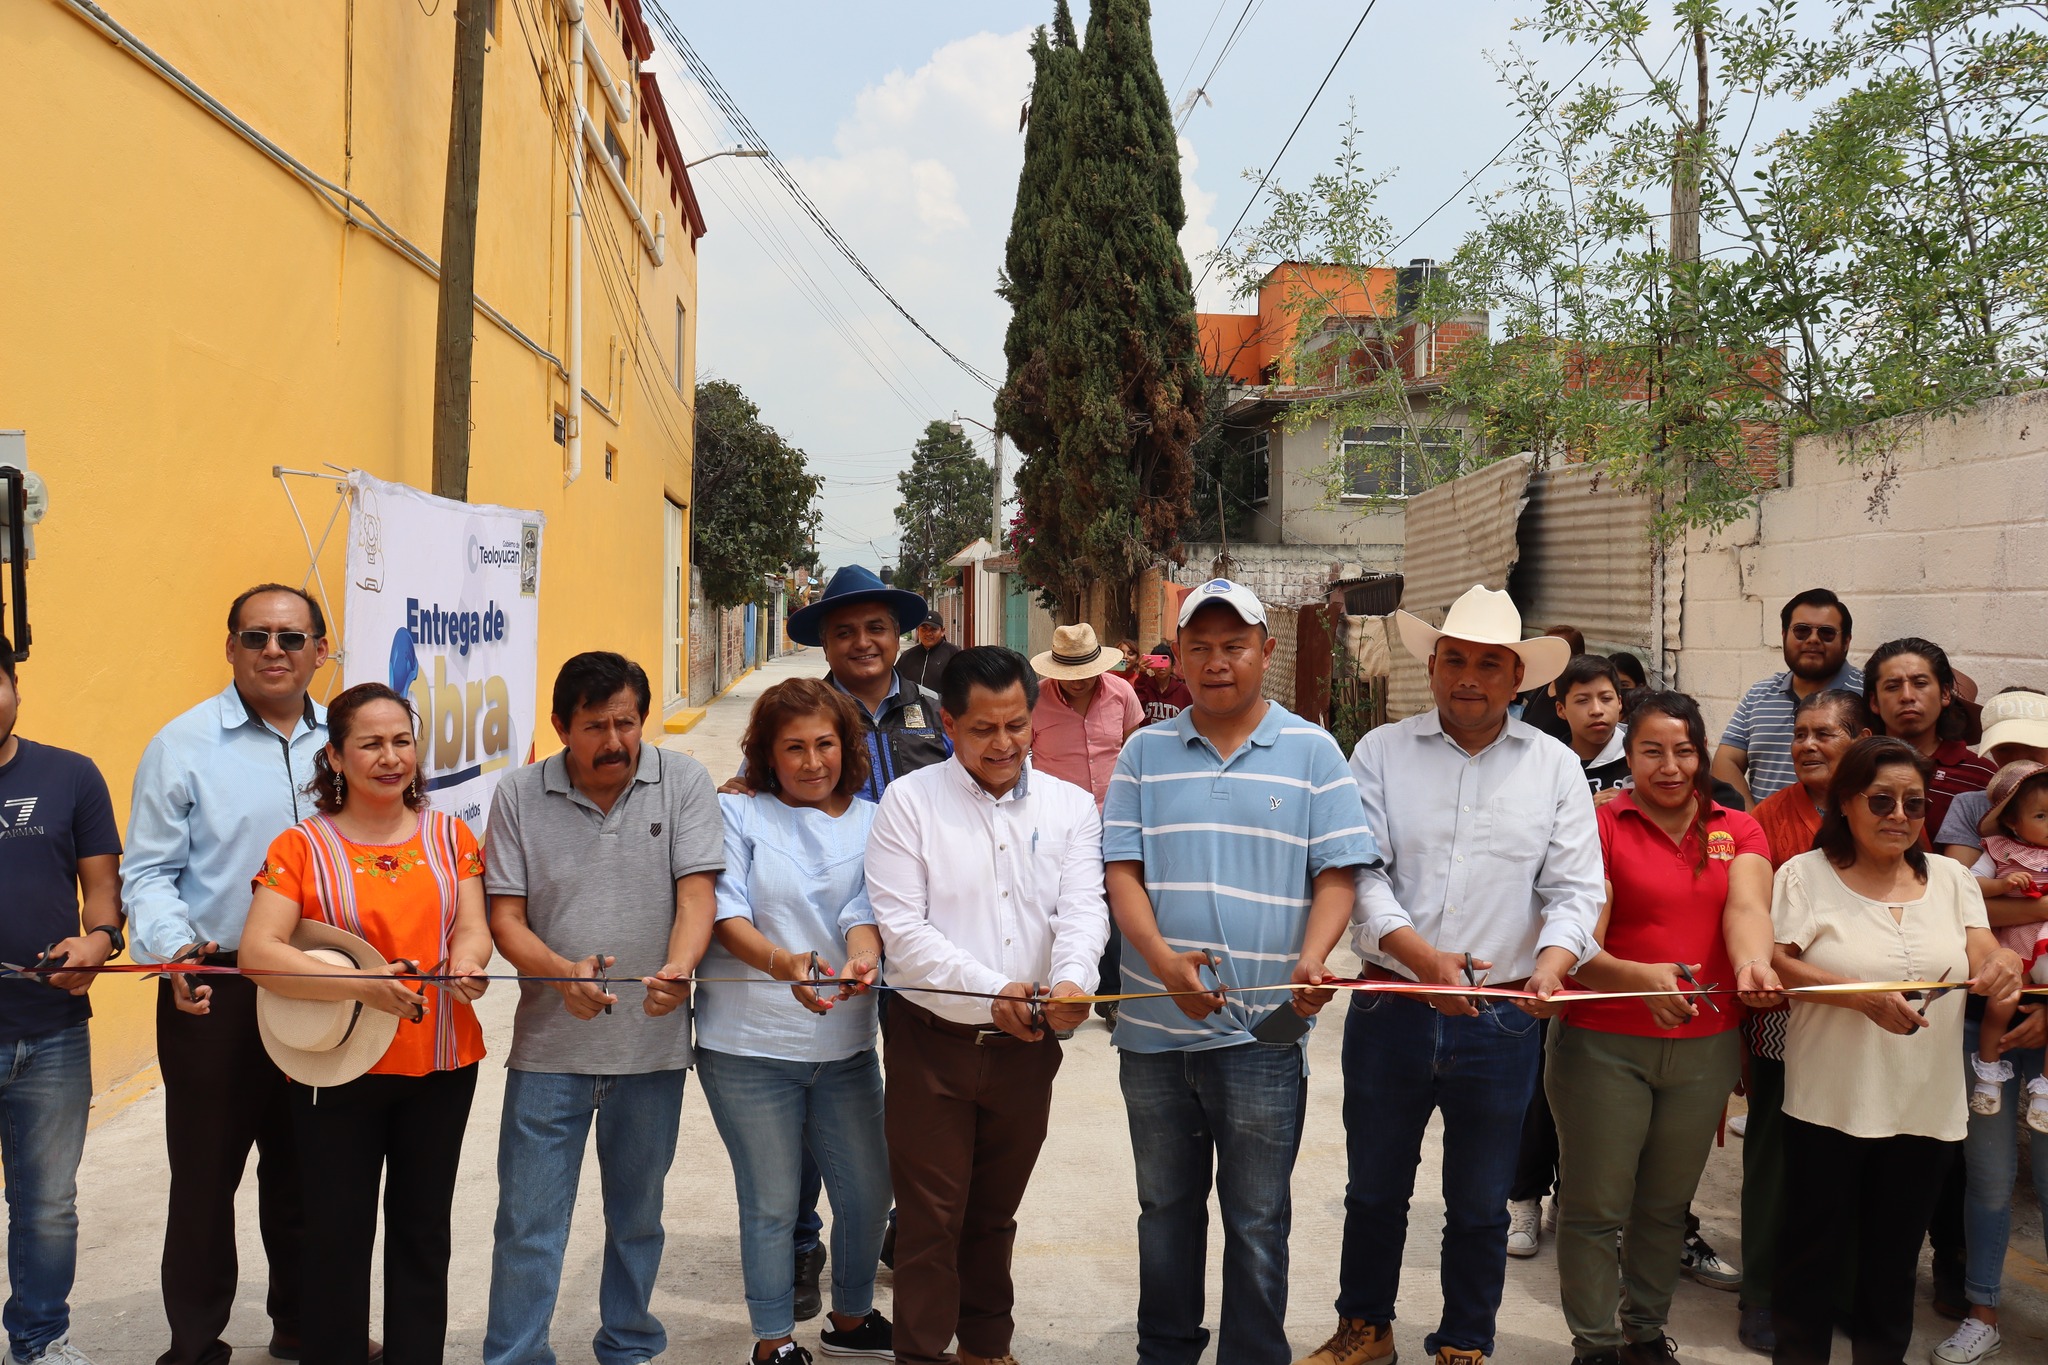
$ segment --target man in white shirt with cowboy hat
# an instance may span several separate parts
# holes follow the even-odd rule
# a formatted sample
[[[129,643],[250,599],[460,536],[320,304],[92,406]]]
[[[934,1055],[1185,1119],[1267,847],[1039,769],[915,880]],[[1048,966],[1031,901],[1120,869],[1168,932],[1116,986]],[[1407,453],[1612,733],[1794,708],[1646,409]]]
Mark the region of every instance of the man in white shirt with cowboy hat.
[[[1507,594],[1475,586],[1451,607],[1441,630],[1405,611],[1396,614],[1403,645],[1427,666],[1434,709],[1366,733],[1350,762],[1384,861],[1359,870],[1354,942],[1371,979],[1520,987],[1546,998],[1596,949],[1594,934],[1605,891],[1594,809],[1573,750],[1507,715],[1517,692],[1548,685],[1566,666],[1570,647],[1554,636],[1523,640],[1519,614]],[[1505,1273],[1508,1193],[1516,1165],[1520,1128],[1537,1076],[1540,1003],[1521,1010],[1497,1000],[1359,992],[1347,1012],[1343,1057],[1349,1175],[1335,1335],[1299,1365],[1363,1365],[1395,1355],[1391,1330],[1415,1172],[1430,1114],[1443,1110],[1446,1219],[1441,1266],[1443,1312],[1423,1346],[1439,1365],[1477,1365],[1491,1353]]]

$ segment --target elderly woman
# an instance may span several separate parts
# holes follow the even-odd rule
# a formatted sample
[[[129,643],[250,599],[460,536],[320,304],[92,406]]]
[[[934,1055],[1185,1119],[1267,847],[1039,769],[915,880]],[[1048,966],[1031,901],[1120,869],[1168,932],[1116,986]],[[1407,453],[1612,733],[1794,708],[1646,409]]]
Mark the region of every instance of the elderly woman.
[[[1575,1003],[1551,1029],[1545,1080],[1560,1139],[1558,1266],[1561,1298],[1577,1359],[1585,1364],[1665,1359],[1672,1349],[1663,1331],[1680,1272],[1688,1209],[1742,1059],[1735,1001],[1685,999],[1691,979],[1738,988],[1750,1004],[1775,1002],[1768,846],[1754,818],[1713,802],[1706,726],[1693,698],[1663,690],[1644,694],[1633,713],[1625,750],[1633,785],[1596,812],[1609,897],[1596,935],[1603,949],[1576,974],[1589,989],[1670,992],[1641,1000]]]
[[[259,874],[238,957],[264,991],[302,999],[341,1000],[401,1017],[393,1040],[367,1073],[338,1086],[290,1086],[305,1194],[306,1226],[302,1312],[303,1359],[313,1365],[360,1365],[368,1357],[372,1263],[381,1183],[384,1205],[385,1355],[392,1361],[440,1361],[445,1346],[452,1207],[461,1147],[485,1044],[470,1001],[483,993],[492,944],[486,920],[478,843],[462,820],[429,809],[419,776],[414,715],[405,700],[383,684],[364,683],[343,691],[328,707],[328,744],[316,756],[311,793],[318,812],[275,839]],[[302,918],[354,932],[395,965],[344,971],[292,945]],[[417,990],[392,974],[423,971],[442,979]]]
[[[811,1357],[794,1343],[795,1233],[805,1152],[814,1155],[832,1204],[832,1312],[820,1343],[826,1354],[892,1358],[892,1325],[872,1305],[890,1192],[873,995],[881,949],[864,882],[863,856],[876,805],[857,798],[869,774],[864,726],[852,700],[826,682],[794,678],[771,687],[757,700],[742,746],[755,793],[720,796],[726,823],[726,868],[718,883],[714,944],[704,960],[697,1004],[697,1066],[709,1106],[732,1163],[738,1193],[742,1272],[757,1361],[794,1365]],[[715,980],[751,976],[791,983],[787,992]]]
[[[1743,1345],[1768,1354],[1776,1339],[1771,1325],[1776,1252],[1785,1197],[1785,1161],[1783,1124],[1784,1056],[1788,1010],[1782,1007],[1751,1013],[1743,1026],[1748,1050],[1745,1085],[1748,1101],[1743,1143],[1742,1238],[1743,1265],[1739,1334]],[[1752,812],[1767,839],[1773,869],[1812,849],[1823,817],[1828,785],[1840,760],[1854,742],[1870,733],[1870,714],[1860,694],[1842,689],[1827,689],[1802,698],[1795,712],[1791,756],[1798,781],[1764,799]]]
[[[1788,1029],[1784,1099],[1787,1194],[1774,1291],[1775,1359],[1781,1365],[1824,1365],[1830,1355],[1842,1227],[1855,1216],[1855,1294],[1849,1329],[1859,1365],[1900,1363],[1911,1339],[1916,1264],[1941,1183],[1967,1132],[1961,1001],[1944,991],[1916,1001],[1897,991],[1797,996]],[[1912,746],[1896,738],[1870,737],[1853,743],[1836,766],[1814,850],[1790,859],[1777,873],[1773,909],[1778,973],[1787,986],[1926,980],[1969,981],[1972,993],[2009,1000],[2020,990],[2019,960],[1990,933],[1978,884],[1958,861],[1928,855],[1922,847],[1931,766]]]

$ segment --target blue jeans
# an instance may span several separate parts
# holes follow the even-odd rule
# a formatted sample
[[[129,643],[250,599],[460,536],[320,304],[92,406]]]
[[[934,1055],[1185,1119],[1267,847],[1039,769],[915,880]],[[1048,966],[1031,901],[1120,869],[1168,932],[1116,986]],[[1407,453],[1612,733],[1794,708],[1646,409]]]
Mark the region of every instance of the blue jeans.
[[[1383,1326],[1392,1323],[1416,1170],[1431,1111],[1441,1109],[1444,1117],[1442,1179],[1446,1218],[1440,1269],[1442,1308],[1438,1329],[1426,1338],[1423,1353],[1432,1357],[1443,1347],[1493,1354],[1495,1325],[1505,1277],[1508,1194],[1515,1175],[1522,1123],[1536,1082],[1542,1034],[1537,1020],[1504,1002],[1482,1002],[1476,1018],[1443,1016],[1424,1002],[1386,994],[1358,993],[1347,1013],[1343,1051],[1348,1172],[1337,1313]]]
[[[699,1048],[697,1059],[704,1094],[733,1166],[738,1198],[743,1279],[752,1330],[758,1340],[774,1340],[794,1332],[794,1236],[806,1153],[813,1154],[834,1210],[831,1253],[833,1311],[858,1318],[870,1311],[891,1190],[883,1116],[883,1090],[877,1054],[872,1048],[843,1060],[818,1063],[726,1054]]]
[[[1963,1152],[1966,1169],[1965,1220],[1966,1247],[1965,1294],[1971,1304],[1992,1307],[1999,1305],[2002,1274],[2009,1240],[2013,1191],[2017,1177],[2017,1136],[2028,1101],[2025,1085],[2043,1070],[2043,1050],[2023,1050],[2004,1054],[2014,1066],[2015,1078],[2006,1082],[2000,1112],[1989,1117],[1971,1113]],[[2048,1217],[2048,1135],[2029,1131],[2036,1200]],[[1965,1058],[1976,1057],[1980,1036],[1980,1021],[1966,1018],[1964,1036]]]
[[[585,1148],[594,1120],[606,1233],[599,1296],[601,1326],[591,1345],[600,1365],[647,1361],[666,1349],[666,1330],[648,1309],[665,1242],[661,1217],[665,1180],[675,1153],[687,1071],[678,1069],[622,1076],[508,1071],[498,1157],[500,1200],[495,1224],[488,1322],[483,1351],[485,1365],[555,1365],[549,1336]]]
[[[1306,1112],[1307,1086],[1304,1051],[1297,1044],[1249,1043],[1224,1048],[1156,1053],[1120,1052],[1120,1076],[1136,1163],[1140,1290],[1137,1313],[1138,1359],[1145,1365],[1194,1365],[1210,1338],[1203,1324],[1209,1193],[1213,1177],[1224,1227],[1223,1295],[1217,1359],[1220,1365],[1286,1365],[1293,1357],[1285,1333],[1292,1176]]]
[[[0,1076],[0,1160],[4,1160],[5,1196],[8,1212],[7,1257],[11,1292],[0,1315],[15,1359],[30,1358],[68,1331],[77,1250],[76,1175],[82,1154],[91,1099],[89,1025],[83,1023],[0,1046],[6,1070]]]

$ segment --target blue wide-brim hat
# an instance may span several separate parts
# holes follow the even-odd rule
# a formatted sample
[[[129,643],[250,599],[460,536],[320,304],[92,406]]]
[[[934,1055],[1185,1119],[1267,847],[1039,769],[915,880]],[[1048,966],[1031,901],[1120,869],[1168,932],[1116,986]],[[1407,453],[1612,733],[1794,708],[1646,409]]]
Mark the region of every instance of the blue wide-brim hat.
[[[871,601],[884,603],[890,608],[903,632],[912,631],[930,611],[926,600],[916,592],[888,587],[873,571],[859,565],[848,565],[836,571],[818,600],[789,615],[786,629],[791,641],[813,647],[822,647],[821,628],[825,617],[834,610],[852,604]]]

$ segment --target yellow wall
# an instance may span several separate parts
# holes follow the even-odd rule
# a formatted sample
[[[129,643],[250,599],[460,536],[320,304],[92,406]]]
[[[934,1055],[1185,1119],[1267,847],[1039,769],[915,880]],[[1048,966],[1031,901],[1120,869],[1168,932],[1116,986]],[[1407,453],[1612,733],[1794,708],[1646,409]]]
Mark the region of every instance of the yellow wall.
[[[261,580],[301,581],[309,558],[271,467],[353,467],[430,489],[436,281],[345,219],[294,178],[56,0],[8,0],[0,34],[0,331],[0,428],[26,428],[30,465],[48,481],[51,505],[29,573],[34,651],[22,668],[21,734],[88,753],[102,767],[123,815],[141,747],[162,723],[224,685],[224,610],[237,590]],[[541,710],[556,666],[579,649],[616,648],[660,672],[665,495],[687,506],[695,339],[687,337],[682,391],[673,385],[675,301],[695,320],[695,247],[638,117],[631,124],[631,184],[646,213],[667,218],[667,264],[655,268],[602,174],[586,164],[585,388],[612,416],[585,402],[583,477],[569,488],[551,420],[567,389],[552,366],[480,314],[476,320],[470,498],[546,513],[540,613]],[[213,96],[318,173],[358,194],[396,231],[438,257],[456,7],[363,2],[281,5],[258,0],[104,0],[112,17]],[[503,0],[488,62],[476,291],[542,347],[566,359],[568,157],[553,132],[536,61],[566,83],[566,26],[550,0]],[[152,985],[115,979],[96,987],[96,1072],[102,1086],[143,1066],[153,1052]],[[590,0],[591,23],[612,75],[632,79],[607,0]],[[336,498],[331,483],[291,481],[316,541]],[[339,642],[345,515],[321,560]],[[604,478],[605,445],[620,451],[616,481]]]

